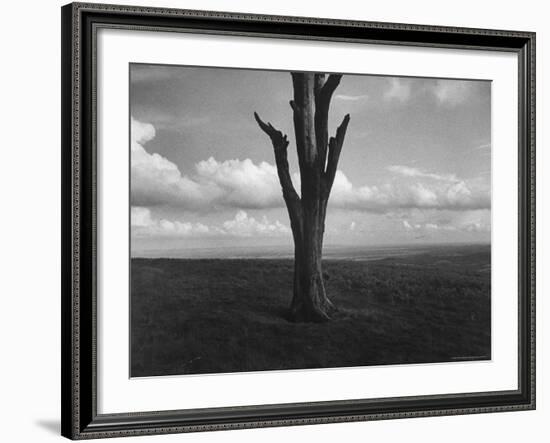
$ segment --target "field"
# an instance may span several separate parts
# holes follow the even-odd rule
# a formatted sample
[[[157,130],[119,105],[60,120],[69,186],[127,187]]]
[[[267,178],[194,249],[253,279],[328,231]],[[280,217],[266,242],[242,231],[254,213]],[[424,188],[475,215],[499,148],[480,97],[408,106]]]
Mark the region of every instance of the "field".
[[[131,264],[131,377],[143,376],[378,365],[491,359],[491,330],[490,246],[465,246],[440,246],[400,253],[387,253],[385,258],[365,259],[357,258],[325,259],[323,263],[328,295],[341,312],[333,321],[320,324],[292,323],[286,319],[286,310],[291,300],[293,263],[292,259],[159,259],[133,258]]]

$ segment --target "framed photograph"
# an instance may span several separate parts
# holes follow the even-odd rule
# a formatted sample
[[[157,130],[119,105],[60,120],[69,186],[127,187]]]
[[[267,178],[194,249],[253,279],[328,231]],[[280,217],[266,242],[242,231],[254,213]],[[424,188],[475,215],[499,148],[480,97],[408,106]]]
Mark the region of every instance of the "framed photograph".
[[[523,32],[75,3],[62,7],[62,435],[77,439],[535,409],[535,34]]]

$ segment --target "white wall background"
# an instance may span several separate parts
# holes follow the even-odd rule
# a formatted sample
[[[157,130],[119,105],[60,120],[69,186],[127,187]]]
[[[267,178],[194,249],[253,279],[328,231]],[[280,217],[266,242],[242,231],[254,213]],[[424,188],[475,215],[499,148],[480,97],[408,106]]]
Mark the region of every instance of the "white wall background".
[[[64,2],[57,0],[35,0],[22,2],[6,2],[2,5],[0,91],[1,138],[0,145],[0,255],[1,259],[0,360],[1,441],[49,442],[59,441],[60,389],[60,178],[60,7]],[[345,0],[334,2],[279,0],[260,3],[252,0],[188,0],[136,1],[127,0],[131,4],[288,15],[316,16],[337,18],[536,31],[537,35],[538,211],[538,283],[538,411],[346,424],[340,424],[135,438],[131,441],[194,442],[366,441],[446,442],[483,441],[516,442],[525,439],[534,442],[546,441],[550,432],[550,391],[544,376],[547,358],[543,352],[550,330],[543,320],[550,317],[549,304],[544,299],[550,284],[544,273],[550,263],[550,241],[543,228],[548,219],[550,202],[547,197],[550,181],[544,174],[550,169],[550,158],[545,149],[545,122],[550,96],[545,83],[546,69],[550,55],[550,16],[544,2],[535,0],[513,1],[506,0],[445,2],[440,0],[391,0],[372,2]]]

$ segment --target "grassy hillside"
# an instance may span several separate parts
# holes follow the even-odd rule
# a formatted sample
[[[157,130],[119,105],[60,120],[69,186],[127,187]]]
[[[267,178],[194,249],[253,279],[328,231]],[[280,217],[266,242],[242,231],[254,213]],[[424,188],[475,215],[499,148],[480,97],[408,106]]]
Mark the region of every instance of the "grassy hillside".
[[[255,259],[251,260],[131,259],[131,376],[138,376],[352,366],[490,359],[490,247],[468,247],[442,248],[416,255],[371,261],[327,260],[324,265],[328,295],[342,311],[336,320],[322,324],[295,324],[284,317],[292,296],[293,260]]]

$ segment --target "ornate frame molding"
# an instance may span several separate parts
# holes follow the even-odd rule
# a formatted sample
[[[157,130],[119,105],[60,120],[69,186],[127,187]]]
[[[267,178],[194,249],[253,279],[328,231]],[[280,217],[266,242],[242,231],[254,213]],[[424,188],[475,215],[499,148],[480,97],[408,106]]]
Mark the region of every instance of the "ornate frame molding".
[[[62,7],[62,317],[62,435],[72,439],[79,439],[296,425],[524,410],[535,409],[535,33],[527,32],[310,18],[96,4],[74,3]],[[181,32],[196,32],[286,38],[509,51],[517,53],[519,58],[519,197],[519,295],[520,311],[519,333],[520,353],[518,390],[460,394],[274,405],[97,415],[96,402],[96,252],[95,75],[95,38],[98,27]]]

